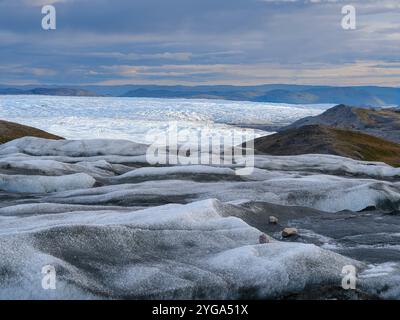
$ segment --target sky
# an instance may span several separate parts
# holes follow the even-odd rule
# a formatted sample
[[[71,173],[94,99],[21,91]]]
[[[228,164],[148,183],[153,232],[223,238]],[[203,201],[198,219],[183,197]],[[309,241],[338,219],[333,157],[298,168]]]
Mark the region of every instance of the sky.
[[[150,84],[175,85],[207,85],[216,84],[249,85],[276,83],[332,85],[362,85],[399,86],[400,72],[400,0],[146,0],[0,0],[0,84],[11,85],[95,85]],[[42,6],[49,4],[56,8],[56,30],[42,30]],[[342,7],[351,4],[356,8],[356,30],[343,30],[342,25]]]

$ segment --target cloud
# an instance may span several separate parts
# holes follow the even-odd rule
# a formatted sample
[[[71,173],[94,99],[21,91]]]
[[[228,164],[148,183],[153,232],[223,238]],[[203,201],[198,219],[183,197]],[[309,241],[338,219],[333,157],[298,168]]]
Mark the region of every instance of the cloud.
[[[0,58],[4,66],[15,65],[19,72],[7,72],[0,75],[0,82],[8,82],[25,79],[58,84],[147,81],[151,83],[219,83],[308,82],[356,83],[384,84],[393,85],[397,73],[387,74],[380,69],[390,70],[390,61],[397,60],[400,35],[400,24],[398,19],[400,4],[399,0],[354,0],[350,2],[357,7],[357,31],[344,31],[341,26],[341,6],[348,4],[347,0],[190,0],[95,0],[45,0],[2,0],[0,4]],[[41,5],[53,3],[57,10],[57,30],[48,32],[41,29]],[[318,66],[324,76],[319,77],[313,66]],[[374,68],[374,65],[387,64],[387,68]]]
[[[149,53],[139,53],[131,52],[127,53],[115,52],[91,52],[86,54],[87,55],[93,57],[99,57],[116,59],[125,60],[140,60],[149,59],[166,60],[189,61],[193,55],[188,52],[171,52]]]
[[[56,71],[47,68],[33,67],[27,67],[20,65],[4,65],[0,66],[0,72],[4,74],[14,74],[31,75],[39,77],[51,76],[56,74]]]
[[[152,80],[157,79],[164,84],[233,84],[240,85],[266,83],[310,84],[359,85],[366,85],[373,81],[377,84],[385,84],[393,86],[398,84],[397,80],[400,76],[399,63],[394,62],[390,63],[379,61],[355,61],[354,63],[336,64],[324,64],[312,63],[299,65],[277,64],[249,64],[245,65],[235,64],[193,65],[188,64],[184,65],[138,66],[121,65],[107,66],[102,66],[98,74],[107,75],[111,80],[102,81],[96,84],[145,84]]]
[[[63,3],[72,2],[76,0],[22,0],[23,4],[33,6],[38,6],[53,5],[57,3]],[[15,0],[17,1],[19,0]]]

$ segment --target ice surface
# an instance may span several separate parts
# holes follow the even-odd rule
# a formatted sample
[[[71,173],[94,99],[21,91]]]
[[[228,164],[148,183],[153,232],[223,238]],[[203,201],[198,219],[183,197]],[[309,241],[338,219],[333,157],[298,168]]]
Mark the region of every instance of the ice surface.
[[[400,299],[400,262],[387,262],[380,264],[370,265],[360,273],[358,277],[360,281],[360,285],[363,289],[372,294],[379,296],[383,299]]]
[[[117,180],[123,180],[129,178],[141,177],[174,175],[181,174],[181,175],[188,174],[195,174],[218,175],[228,175],[235,176],[235,171],[229,168],[221,168],[209,166],[199,165],[188,165],[186,166],[157,167],[146,167],[133,170],[126,173],[115,178]]]
[[[16,172],[20,172],[44,175],[53,176],[70,174],[75,173],[87,173],[95,177],[108,176],[108,175],[113,176],[117,172],[123,171],[124,172],[128,169],[113,165],[104,160],[85,162],[78,162],[75,164],[63,163],[59,161],[42,159],[35,160],[28,156],[29,157],[19,157],[19,159],[15,159],[15,157],[7,158],[2,158],[0,161],[0,169],[12,170]]]
[[[255,163],[256,167],[251,175],[240,177],[235,175],[236,165],[151,166],[145,162],[146,145],[124,140],[95,140],[53,141],[35,138],[23,138],[0,146],[0,188],[1,192],[0,225],[0,298],[157,298],[161,299],[220,298],[279,298],[315,286],[319,288],[326,285],[336,288],[341,284],[343,265],[356,265],[360,272],[359,285],[364,291],[384,297],[399,297],[400,272],[397,265],[384,265],[365,268],[363,264],[313,245],[270,240],[267,244],[259,245],[259,236],[263,233],[251,222],[253,218],[244,208],[251,200],[255,203],[285,205],[284,209],[303,212],[305,207],[322,210],[319,214],[340,216],[340,210],[359,211],[373,206],[392,212],[400,209],[400,196],[399,169],[380,163],[365,162],[327,155],[309,155],[289,157],[256,156]],[[48,264],[55,265],[57,272],[57,291],[41,289],[41,268]],[[300,229],[305,239],[310,238],[310,232]],[[268,210],[264,210],[266,220],[269,215]]]
[[[1,228],[0,237],[0,267],[3,271],[0,275],[0,298],[20,297],[29,298],[89,298],[94,296],[100,298],[205,298],[226,299],[243,297],[248,288],[252,288],[251,296],[255,298],[274,298],[304,289],[308,285],[339,285],[343,265],[354,264],[362,268],[362,264],[312,245],[278,242],[270,239],[270,243],[261,245],[257,243],[260,231],[248,225],[241,219],[227,216],[234,207],[215,200],[206,200],[185,205],[168,205],[130,212],[116,210],[84,212],[69,212],[52,215],[21,217],[0,217]],[[41,268],[45,265],[54,265],[58,275],[58,289],[45,291],[41,287]]]
[[[13,175],[6,175],[0,174],[0,190],[18,193],[47,193],[70,190],[90,188],[96,183],[95,179],[84,173],[79,173],[75,174],[62,176],[55,176]]]
[[[25,204],[13,205],[1,208],[0,209],[0,216],[14,216],[31,215],[52,214],[69,212],[78,211],[93,211],[108,210],[131,211],[135,210],[144,209],[141,207],[128,207],[106,206],[94,206],[76,205],[68,204],[46,203],[31,203]]]
[[[157,204],[166,203],[156,200],[163,196],[171,197],[179,202],[189,202],[193,199],[204,199],[216,197],[222,201],[232,201],[243,199],[295,206],[303,206],[331,212],[346,210],[359,211],[372,206],[384,209],[398,209],[400,202],[400,184],[396,181],[400,170],[381,163],[363,162],[336,156],[322,155],[307,155],[287,157],[259,155],[255,159],[255,169],[251,176],[237,177],[234,172],[235,165],[203,166],[205,165],[131,168],[131,164],[144,165],[147,146],[123,140],[52,141],[38,138],[27,137],[16,140],[0,146],[0,167],[6,172],[10,170],[9,180],[5,175],[2,189],[7,191],[46,192],[46,188],[37,187],[34,177],[26,176],[23,181],[30,181],[25,187],[25,182],[12,182],[11,176],[18,176],[14,172],[57,176],[76,173],[89,175],[106,186],[97,188],[64,193],[56,193],[46,200],[65,203],[90,205],[122,203],[133,206],[140,206],[151,202]],[[60,178],[54,187],[53,178],[42,177],[51,191],[73,190],[92,187],[94,179],[78,179],[68,185]]]
[[[0,146],[0,151],[3,155],[10,153],[10,149],[14,153],[23,153],[35,156],[59,156],[82,157],[87,157],[103,155],[119,155],[124,156],[128,155],[132,156],[145,154],[149,146],[124,140],[109,140],[105,139],[83,140],[50,140],[33,137],[25,137],[14,140]]]
[[[272,156],[264,155],[255,157],[256,167],[271,170],[300,171],[322,172],[326,174],[341,175],[348,175],[386,179],[396,179],[400,178],[400,168],[394,168],[384,163],[378,162],[371,162],[351,159],[338,156],[322,154],[310,154],[308,155],[284,156]]]
[[[275,242],[267,245],[241,247],[229,250],[215,255],[207,260],[205,264],[209,268],[223,274],[227,278],[236,284],[233,288],[238,289],[242,287],[254,288],[253,294],[255,298],[265,297],[269,298],[282,296],[282,293],[288,292],[301,292],[306,286],[321,285],[321,278],[327,284],[333,285],[340,284],[339,275],[342,269],[347,264],[358,264],[343,257],[324,250],[312,245],[307,245],[296,243],[285,243]]]
[[[36,127],[70,139],[88,139],[99,138],[124,139],[144,143],[151,143],[146,136],[149,130],[166,130],[170,121],[175,121],[180,129],[186,129],[194,134],[200,129],[213,134],[227,135],[233,132],[240,133],[243,129],[230,126],[229,124],[263,124],[286,125],[306,116],[313,116],[321,113],[333,105],[296,105],[234,101],[191,99],[170,99],[95,97],[64,97],[42,96],[0,96],[0,118]]]
[[[204,199],[215,197],[224,202],[233,201],[239,199],[246,199],[256,201],[263,201],[277,204],[308,207],[330,212],[335,212],[345,210],[359,211],[372,206],[384,209],[398,209],[400,201],[400,186],[391,183],[371,180],[361,180],[319,175],[293,178],[283,178],[280,174],[277,179],[273,178],[263,181],[200,182],[176,180],[159,180],[130,184],[124,184],[102,187],[90,190],[83,190],[54,194],[45,200],[50,201],[62,202],[79,204],[116,203],[127,201],[127,204],[136,205],[149,201],[154,202],[161,196],[184,199],[189,202],[193,199]]]

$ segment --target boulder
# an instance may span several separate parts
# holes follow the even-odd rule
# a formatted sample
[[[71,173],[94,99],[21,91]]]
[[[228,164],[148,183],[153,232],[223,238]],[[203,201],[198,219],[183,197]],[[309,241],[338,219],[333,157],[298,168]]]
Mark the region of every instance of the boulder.
[[[278,218],[274,216],[270,216],[269,219],[269,223],[272,224],[277,224],[279,220],[278,219]]]
[[[285,228],[282,232],[282,236],[285,238],[298,235],[298,230],[295,228]]]
[[[262,244],[269,243],[269,241],[268,237],[264,234],[263,234],[259,236],[259,243]]]

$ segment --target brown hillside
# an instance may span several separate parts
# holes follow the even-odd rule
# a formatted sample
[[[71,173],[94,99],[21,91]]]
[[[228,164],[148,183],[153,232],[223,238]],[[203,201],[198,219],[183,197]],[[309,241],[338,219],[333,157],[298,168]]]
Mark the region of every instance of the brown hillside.
[[[27,136],[30,136],[42,138],[58,140],[63,139],[63,138],[32,127],[27,126],[11,122],[0,120],[0,143],[5,143],[12,140]]]
[[[299,128],[308,125],[321,125],[328,126],[340,129],[356,131],[371,135],[387,140],[392,141],[396,143],[400,143],[400,108],[378,109],[370,109],[360,108],[343,105],[338,105],[315,117],[308,117],[301,119],[286,127],[281,128],[280,131],[284,131],[290,129]]]
[[[259,138],[255,140],[255,148],[257,152],[266,154],[277,155],[323,154],[329,154],[342,156],[359,160],[384,162],[393,166],[400,166],[400,145],[396,143],[373,136],[358,132],[317,125],[310,125],[294,129],[291,129],[269,136]]]

